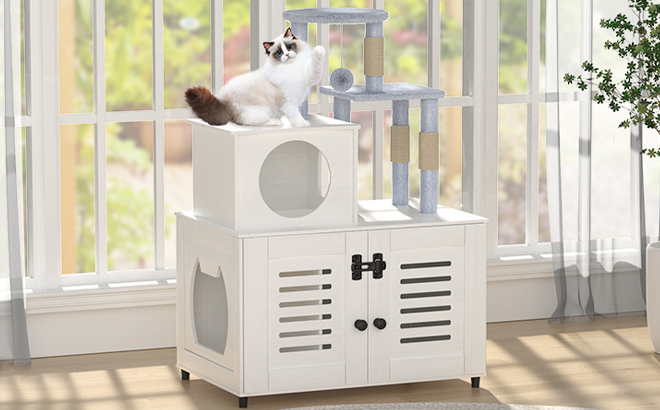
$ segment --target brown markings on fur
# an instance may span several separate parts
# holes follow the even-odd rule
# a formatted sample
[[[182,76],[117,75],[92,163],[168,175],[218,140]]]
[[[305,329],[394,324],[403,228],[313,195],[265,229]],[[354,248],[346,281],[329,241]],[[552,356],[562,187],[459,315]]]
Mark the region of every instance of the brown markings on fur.
[[[270,55],[270,51],[269,50],[274,44],[274,42],[264,42],[263,45],[265,49],[266,54],[269,55]]]
[[[284,35],[285,39],[287,37],[293,37],[293,39],[297,39],[297,38],[292,32],[291,28],[287,28],[287,29]]]
[[[211,125],[224,125],[233,120],[234,116],[234,109],[229,102],[216,98],[206,87],[200,86],[188,88],[185,93],[185,97],[186,101],[198,117]]]

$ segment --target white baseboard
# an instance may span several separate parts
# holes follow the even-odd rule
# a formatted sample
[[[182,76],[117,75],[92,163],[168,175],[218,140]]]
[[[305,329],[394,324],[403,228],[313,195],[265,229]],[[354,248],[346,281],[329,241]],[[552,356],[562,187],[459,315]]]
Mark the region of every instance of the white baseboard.
[[[27,318],[28,322],[28,334],[31,354],[33,358],[135,350],[174,347],[176,343],[175,337],[176,333],[175,304],[146,306],[97,310],[90,310],[29,314]]]

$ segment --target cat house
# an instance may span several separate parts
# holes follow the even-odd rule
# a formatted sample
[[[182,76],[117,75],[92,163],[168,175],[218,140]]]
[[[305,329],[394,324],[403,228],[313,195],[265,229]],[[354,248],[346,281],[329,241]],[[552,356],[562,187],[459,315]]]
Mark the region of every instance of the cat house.
[[[313,228],[355,223],[357,219],[357,136],[359,125],[314,115],[310,117],[310,127],[295,127],[289,123],[279,127],[247,127],[230,124],[220,127],[211,126],[200,120],[190,120],[193,127],[193,199],[195,215],[237,231],[306,227]]]

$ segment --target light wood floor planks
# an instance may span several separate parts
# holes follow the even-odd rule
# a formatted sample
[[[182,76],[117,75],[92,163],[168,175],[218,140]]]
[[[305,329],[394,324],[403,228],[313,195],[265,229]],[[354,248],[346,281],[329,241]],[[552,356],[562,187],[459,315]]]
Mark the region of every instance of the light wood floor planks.
[[[472,389],[468,380],[461,380],[249,398],[249,409],[260,410],[327,404],[446,401],[491,402],[589,407],[607,410],[625,410],[660,409],[660,355],[654,354],[643,317],[613,319],[599,319],[595,322],[568,322],[564,325],[550,324],[545,321],[512,322],[488,325],[488,376],[482,379],[480,389]],[[237,398],[191,375],[191,381],[181,381],[174,348],[157,350],[37,359],[28,367],[0,366],[0,410],[21,410],[26,409],[96,410],[237,409]]]

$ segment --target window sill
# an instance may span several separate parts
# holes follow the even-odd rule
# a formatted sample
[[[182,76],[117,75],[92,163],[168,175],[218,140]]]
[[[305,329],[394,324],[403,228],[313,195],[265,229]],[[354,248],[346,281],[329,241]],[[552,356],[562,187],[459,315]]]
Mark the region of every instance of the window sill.
[[[67,312],[151,306],[176,304],[176,283],[165,283],[153,285],[114,287],[105,286],[94,289],[66,290],[62,289],[38,292],[27,292],[26,299],[26,314],[33,314],[56,313]]]

